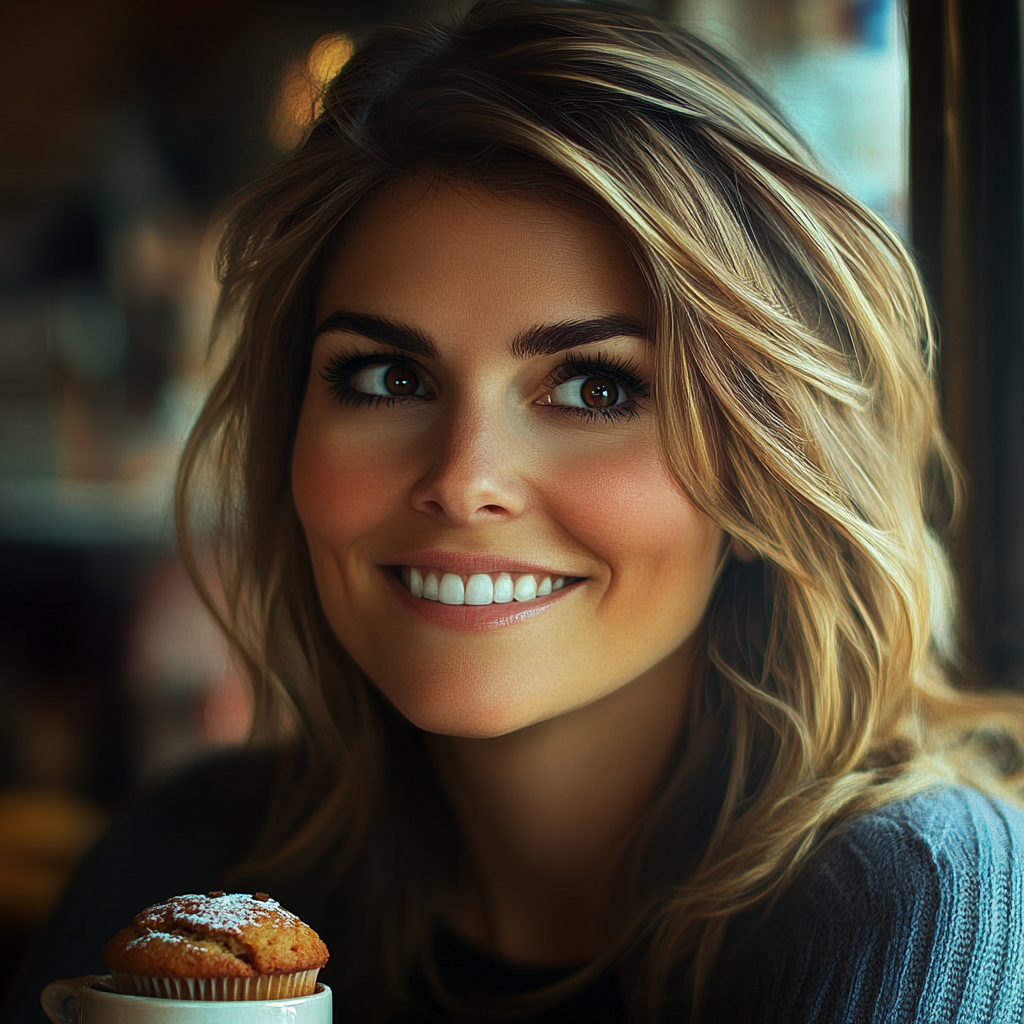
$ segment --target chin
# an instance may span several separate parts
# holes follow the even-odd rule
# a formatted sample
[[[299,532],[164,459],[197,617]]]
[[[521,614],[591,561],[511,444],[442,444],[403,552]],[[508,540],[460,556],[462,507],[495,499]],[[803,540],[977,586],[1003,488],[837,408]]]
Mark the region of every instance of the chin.
[[[407,688],[390,686],[382,692],[399,713],[412,724],[425,732],[451,737],[483,739],[498,737],[526,727],[551,716],[505,683],[481,687],[479,681],[470,687],[448,684],[431,685],[420,679]]]

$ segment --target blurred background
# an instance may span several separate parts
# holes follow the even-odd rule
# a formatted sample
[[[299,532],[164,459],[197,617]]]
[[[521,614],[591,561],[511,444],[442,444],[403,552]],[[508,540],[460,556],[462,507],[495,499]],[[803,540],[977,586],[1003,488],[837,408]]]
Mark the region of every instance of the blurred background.
[[[205,351],[213,300],[211,219],[219,203],[299,143],[319,90],[351,54],[350,33],[368,23],[452,14],[462,3],[393,0],[153,0],[145,4],[116,0],[0,2],[0,966],[39,926],[79,856],[130,793],[211,748],[242,742],[250,717],[245,692],[218,632],[199,603],[175,555],[170,502],[176,459],[213,375]],[[987,140],[1001,122],[1019,151],[1019,29],[1013,2],[970,43],[955,19],[971,19],[951,0],[902,6],[895,0],[668,0],[651,6],[739,57],[778,98],[835,180],[874,209],[920,250],[939,315],[953,327],[946,387],[965,464],[999,434],[998,467],[1012,466],[1014,431],[984,388],[984,381],[1012,378],[977,338],[998,337],[1011,356],[1015,313],[989,286],[980,307],[969,279],[978,267],[958,255],[967,243],[991,246],[1008,294],[1016,288],[1020,243],[993,242],[991,232],[1021,231],[1017,196],[977,238],[983,218],[964,197],[978,195],[985,173],[1019,176],[1019,155],[975,174],[977,112],[1002,86],[970,91],[990,38],[1003,40],[1017,96],[989,115]],[[1014,507],[997,485],[959,544],[973,614],[990,632],[967,640],[988,677],[1008,678],[1017,668],[1014,552],[999,540],[1012,530]],[[994,421],[988,434],[976,425],[978,408]],[[1000,591],[984,573],[1009,580]],[[997,507],[996,526],[981,513]]]

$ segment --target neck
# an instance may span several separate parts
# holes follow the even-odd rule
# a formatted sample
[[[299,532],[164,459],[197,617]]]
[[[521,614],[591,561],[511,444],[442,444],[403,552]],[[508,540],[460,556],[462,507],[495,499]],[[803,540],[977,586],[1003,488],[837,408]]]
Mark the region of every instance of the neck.
[[[503,958],[538,965],[557,966],[579,964],[596,956],[613,938],[622,921],[621,874],[623,856],[641,824],[680,732],[692,660],[691,643],[639,678],[598,701],[574,711],[500,737],[486,739],[428,736],[428,747],[461,826],[464,845],[462,875],[446,910],[453,928],[478,945]]]

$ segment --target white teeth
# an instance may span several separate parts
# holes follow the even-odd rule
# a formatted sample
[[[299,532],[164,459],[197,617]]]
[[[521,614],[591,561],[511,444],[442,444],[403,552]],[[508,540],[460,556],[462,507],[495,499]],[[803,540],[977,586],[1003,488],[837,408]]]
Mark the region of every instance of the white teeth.
[[[501,573],[498,577],[494,584],[494,590],[493,601],[496,603],[508,603],[512,601],[514,596],[514,586],[511,577],[508,573]]]
[[[465,597],[465,587],[460,577],[451,573],[445,573],[441,579],[439,589],[439,599],[441,603],[452,605],[460,605],[464,603]]]
[[[475,574],[470,576],[465,588],[465,605],[486,605],[491,604],[494,596],[494,587],[490,576],[485,574]],[[445,602],[449,603],[459,603],[457,602]]]
[[[567,578],[560,576],[543,576],[538,586],[536,575],[524,574],[514,581],[510,573],[502,572],[494,575],[483,573],[471,574],[465,582],[455,573],[443,573],[403,566],[399,576],[412,597],[441,602],[447,605],[485,606],[494,603],[523,602],[546,596],[567,586]]]

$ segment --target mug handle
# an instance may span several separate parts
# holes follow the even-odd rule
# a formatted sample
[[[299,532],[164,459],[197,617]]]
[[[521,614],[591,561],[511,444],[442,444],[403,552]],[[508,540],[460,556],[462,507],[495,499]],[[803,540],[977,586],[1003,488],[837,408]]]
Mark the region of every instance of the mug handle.
[[[40,1000],[42,1008],[50,1020],[56,1024],[77,1024],[81,1020],[78,1001],[81,990],[91,984],[105,979],[101,976],[87,975],[72,979],[62,979],[48,984],[41,993]]]

